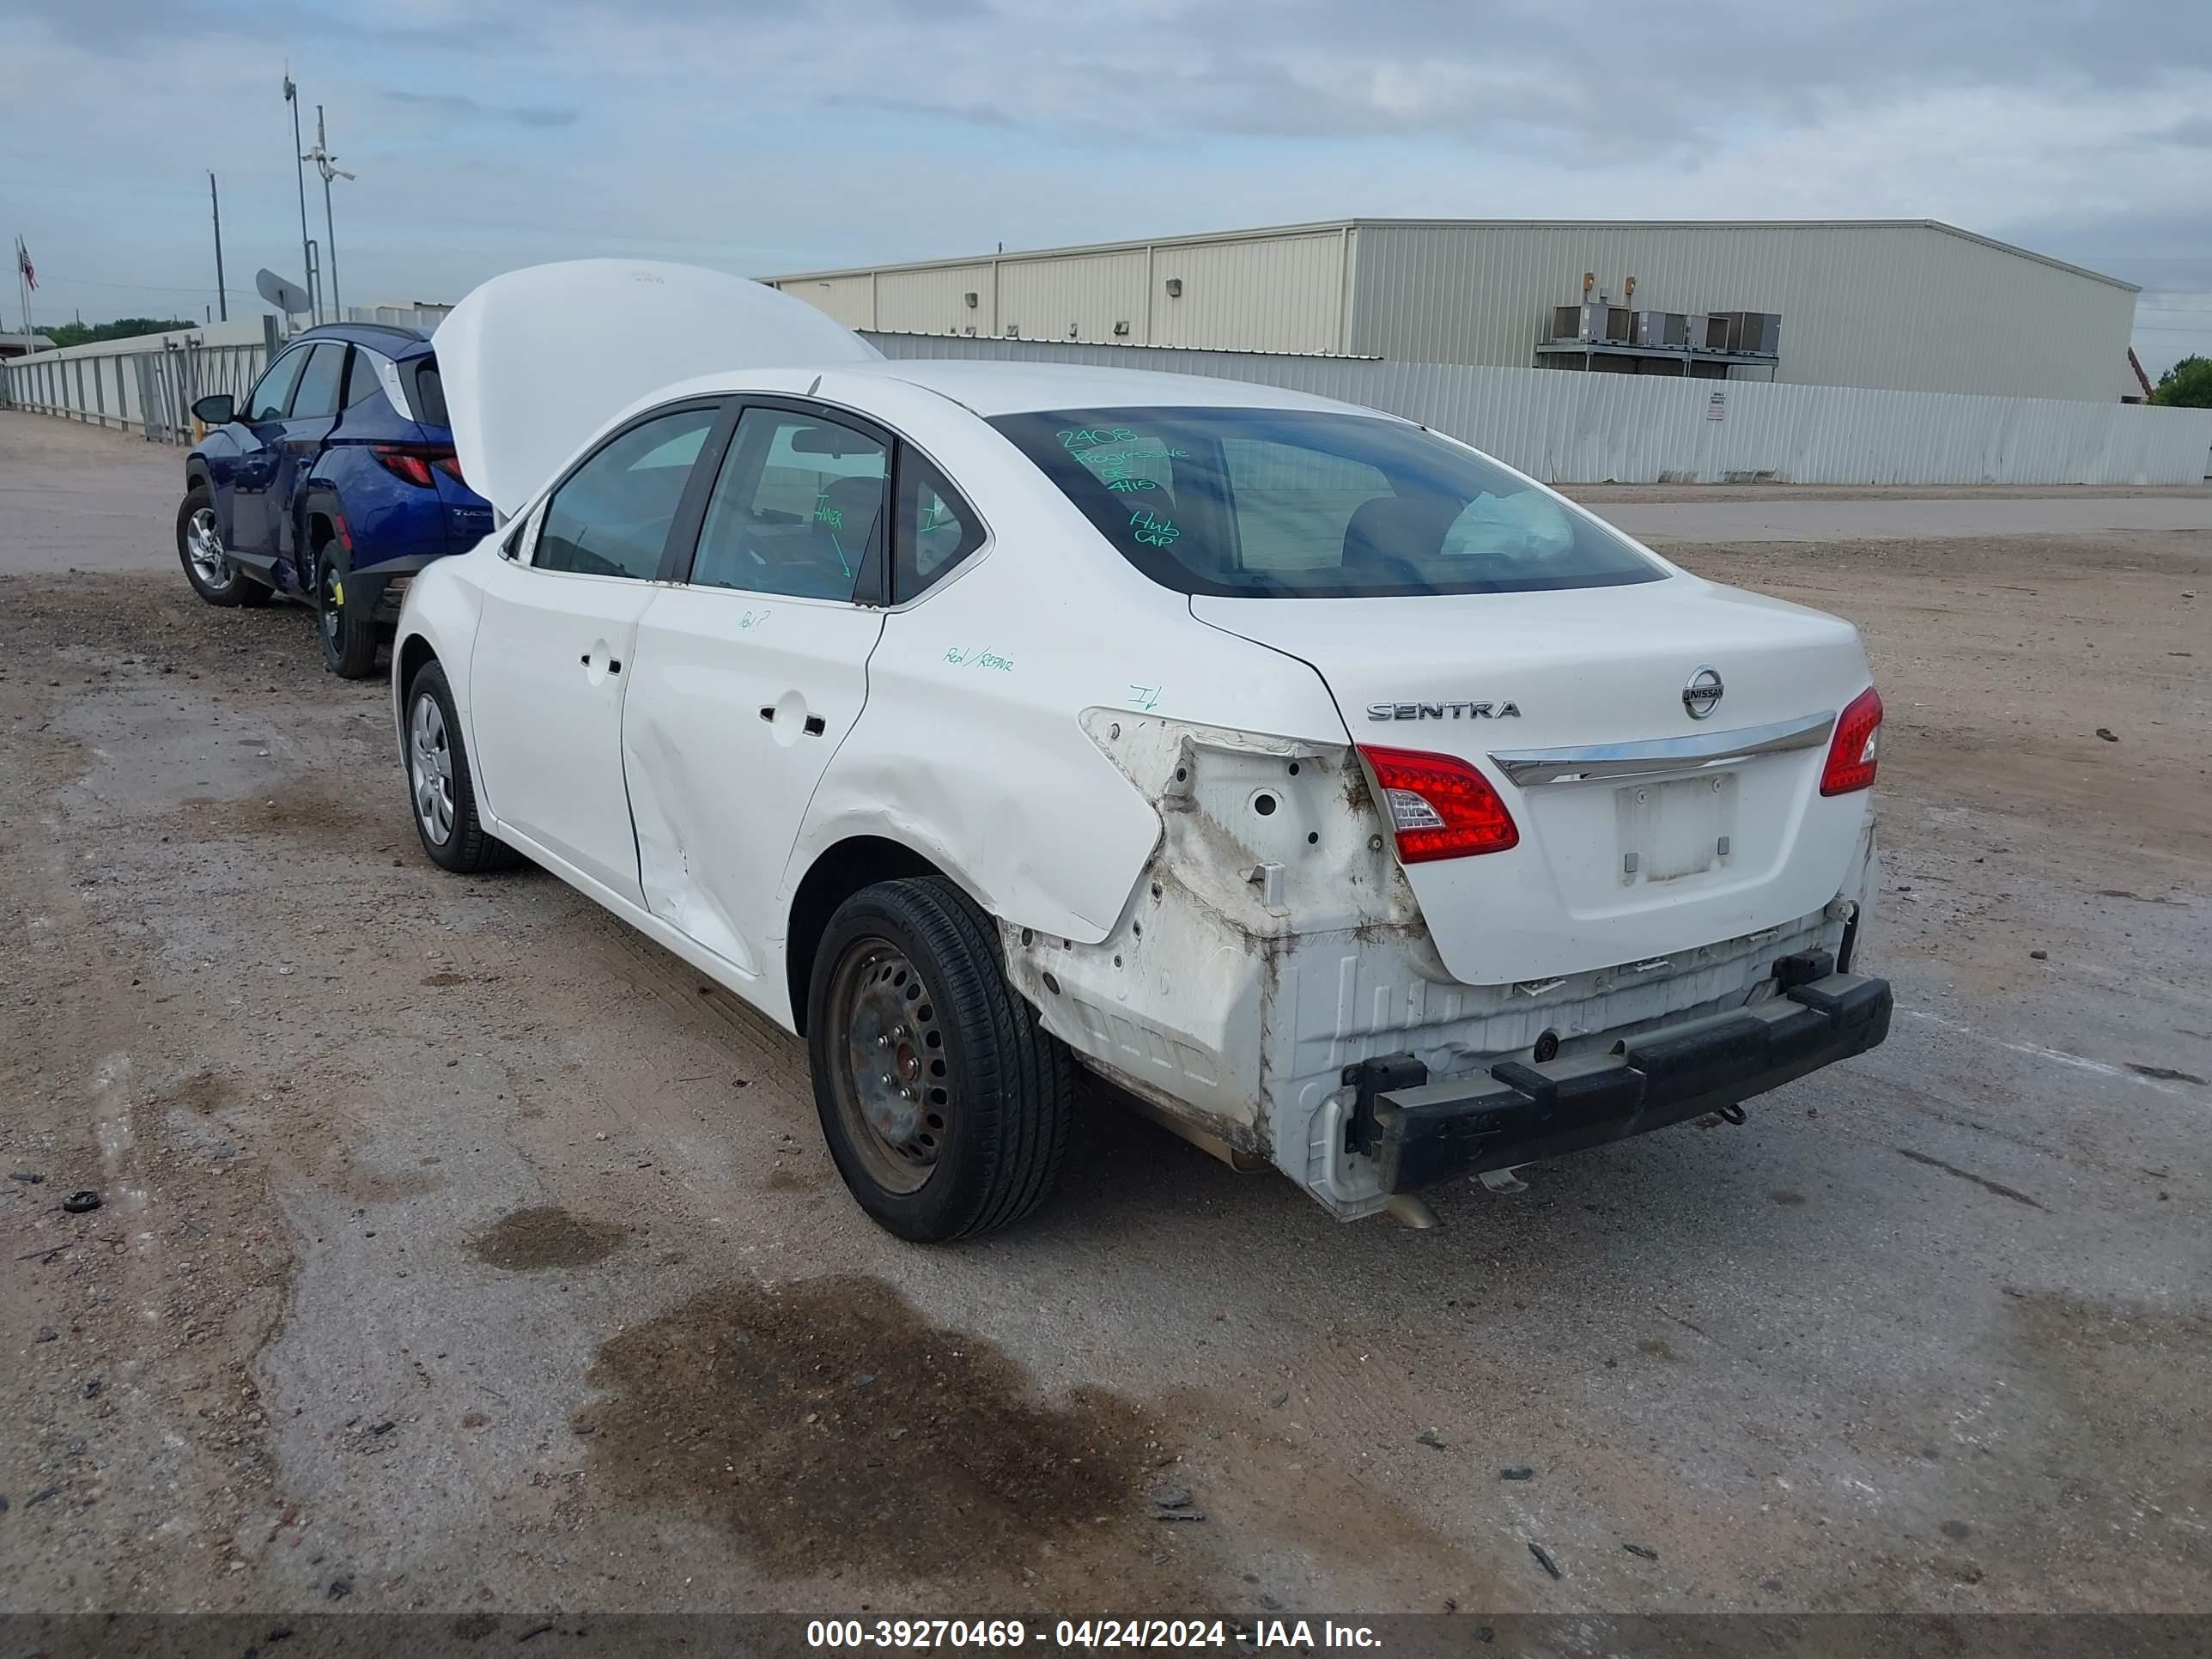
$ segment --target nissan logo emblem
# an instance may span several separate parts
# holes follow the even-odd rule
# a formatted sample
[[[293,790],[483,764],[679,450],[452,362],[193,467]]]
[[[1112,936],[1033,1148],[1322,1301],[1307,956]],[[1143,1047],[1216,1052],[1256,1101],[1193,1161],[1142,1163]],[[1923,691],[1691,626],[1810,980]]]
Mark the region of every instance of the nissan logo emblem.
[[[1717,670],[1709,665],[1698,667],[1689,679],[1682,691],[1682,703],[1692,720],[1703,720],[1711,714],[1724,695],[1724,685]]]

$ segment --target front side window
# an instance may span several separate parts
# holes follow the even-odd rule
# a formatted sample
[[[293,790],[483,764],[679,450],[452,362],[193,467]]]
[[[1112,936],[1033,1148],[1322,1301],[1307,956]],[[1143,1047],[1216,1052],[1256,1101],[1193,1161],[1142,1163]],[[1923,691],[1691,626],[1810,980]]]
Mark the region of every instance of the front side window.
[[[312,349],[300,346],[279,357],[260,380],[247,400],[246,421],[257,422],[283,419],[294,388]]]
[[[1667,572],[1619,534],[1570,510],[1548,493],[1496,464],[1405,422],[1357,415],[1261,409],[1156,408],[1032,413],[999,416],[991,422],[1037,465],[1127,560],[1155,580],[1183,593],[1233,597],[1324,598],[1432,595],[1602,586],[1662,580]]]
[[[646,580],[657,577],[667,538],[692,467],[716,416],[713,408],[678,410],[632,426],[601,448],[559,485],[550,499],[532,563],[539,568]]]
[[[888,471],[886,448],[878,440],[823,416],[782,410],[751,409],[743,414],[707,507],[690,579],[694,584],[799,597],[849,600],[882,514]]]
[[[340,386],[348,348],[343,343],[325,342],[315,345],[292,400],[290,412],[293,419],[313,419],[335,416],[339,407]]]

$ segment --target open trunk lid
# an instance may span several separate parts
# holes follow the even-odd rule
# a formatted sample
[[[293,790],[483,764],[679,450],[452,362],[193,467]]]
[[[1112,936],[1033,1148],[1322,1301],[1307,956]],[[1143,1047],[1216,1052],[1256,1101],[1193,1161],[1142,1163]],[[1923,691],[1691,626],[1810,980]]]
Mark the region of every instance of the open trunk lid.
[[[1866,792],[1824,799],[1818,791],[1833,720],[1870,682],[1858,635],[1847,623],[1784,602],[1679,575],[1661,582],[1559,591],[1338,599],[1193,598],[1200,620],[1308,661],[1327,681],[1355,743],[1455,757],[1476,767],[1497,789],[1519,829],[1518,844],[1504,851],[1407,864],[1406,872],[1447,969],[1468,984],[1521,982],[1617,966],[1661,973],[1668,956],[1790,921],[1821,908],[1843,885],[1867,811]],[[1692,681],[1710,667],[1723,688],[1716,702],[1685,699]]]
[[[724,369],[848,364],[881,358],[874,348],[816,308],[764,285],[704,268],[659,262],[592,259],[529,267],[494,277],[472,290],[436,328],[434,341],[459,464],[470,485],[509,518],[602,426],[635,402],[676,383]]]

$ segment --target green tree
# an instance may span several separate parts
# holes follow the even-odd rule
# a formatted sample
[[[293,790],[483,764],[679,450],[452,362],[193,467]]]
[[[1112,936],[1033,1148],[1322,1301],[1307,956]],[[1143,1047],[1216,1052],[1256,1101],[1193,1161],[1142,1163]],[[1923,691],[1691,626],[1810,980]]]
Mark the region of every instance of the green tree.
[[[67,347],[170,331],[201,328],[204,325],[178,319],[126,318],[105,324],[88,325],[74,322],[39,329],[39,332],[52,339],[57,347]]]
[[[2176,407],[2212,408],[2212,359],[2192,354],[2179,360],[2161,375],[2150,401],[2159,405]]]

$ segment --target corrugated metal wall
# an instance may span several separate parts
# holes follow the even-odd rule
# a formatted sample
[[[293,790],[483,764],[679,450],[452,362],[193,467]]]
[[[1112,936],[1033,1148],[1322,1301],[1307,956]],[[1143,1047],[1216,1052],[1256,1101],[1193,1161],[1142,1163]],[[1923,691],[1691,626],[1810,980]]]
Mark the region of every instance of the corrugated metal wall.
[[[1615,304],[1669,311],[1760,310],[1781,314],[1780,361],[1772,378],[1783,383],[2100,400],[2120,396],[2134,310],[2133,290],[1939,228],[1916,225],[1561,225],[1369,223],[1356,229],[1355,301],[1349,353],[1413,361],[1526,366],[1555,306],[1579,301],[1585,272]],[[1632,301],[1622,298],[1629,276],[1638,279]]]
[[[1105,342],[1116,338],[1115,325],[1133,339],[1143,323],[1148,254],[1137,248],[1071,257],[1001,260],[998,266],[998,333],[1018,329],[1019,337]]]
[[[878,326],[874,307],[875,274],[870,271],[793,280],[774,285],[811,303],[849,329],[861,330]]]
[[[997,333],[994,267],[989,260],[974,263],[878,272],[876,278],[876,326],[905,333]],[[969,294],[976,295],[975,307],[966,303]]]
[[[1261,238],[1245,241],[1155,245],[1151,344],[1235,350],[1337,353],[1345,350],[1343,333],[1346,259],[1346,232],[1331,230],[1313,234]],[[1171,298],[1165,290],[1170,280],[1182,283],[1182,294]]]
[[[982,259],[776,278],[773,285],[814,304],[848,326],[918,332],[1265,351],[1340,352],[1345,349],[1348,234],[1343,226],[1243,237],[1190,239],[1042,253],[1005,254]]]
[[[936,333],[1375,357],[1529,368],[1555,307],[1580,300],[1584,272],[1616,303],[1668,311],[1767,310],[1782,316],[1779,366],[1736,369],[1738,376],[1790,383],[2091,400],[2117,398],[2131,387],[2125,359],[2136,295],[2129,287],[1938,227],[1916,223],[1596,224],[1372,221],[791,276],[777,283],[851,326]]]
[[[1773,481],[1832,484],[2195,484],[2212,472],[2212,412],[2094,402],[1563,373],[1546,370],[880,334],[869,337],[888,356],[1054,362],[1147,368],[1254,381],[1389,410],[1462,438],[1538,477],[1554,483]]]

